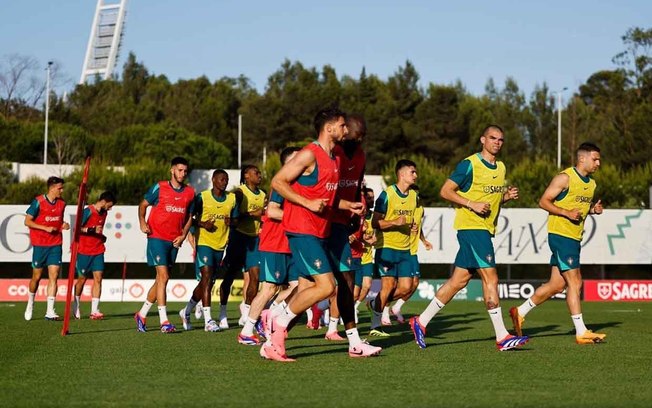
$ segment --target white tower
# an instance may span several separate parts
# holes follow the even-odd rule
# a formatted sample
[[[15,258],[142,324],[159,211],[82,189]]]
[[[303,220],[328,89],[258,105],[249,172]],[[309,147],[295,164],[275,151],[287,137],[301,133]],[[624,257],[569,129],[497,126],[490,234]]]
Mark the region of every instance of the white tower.
[[[123,34],[127,0],[98,0],[92,26],[79,84],[85,83],[89,77],[99,75],[104,79],[110,78],[115,67]]]

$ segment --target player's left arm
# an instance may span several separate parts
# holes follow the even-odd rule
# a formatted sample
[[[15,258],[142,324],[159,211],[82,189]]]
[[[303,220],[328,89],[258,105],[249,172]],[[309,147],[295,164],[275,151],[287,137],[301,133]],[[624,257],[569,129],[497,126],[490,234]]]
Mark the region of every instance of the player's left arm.
[[[519,198],[519,192],[518,187],[514,186],[507,186],[505,192],[503,193],[502,202],[503,204],[506,203],[511,200],[515,200]]]
[[[604,209],[600,199],[597,202],[593,203],[589,211],[589,214],[599,215],[602,214]]]
[[[424,233],[423,234],[423,230],[421,227],[420,234],[420,239],[424,246],[428,251],[432,250],[433,246],[427,239]]]

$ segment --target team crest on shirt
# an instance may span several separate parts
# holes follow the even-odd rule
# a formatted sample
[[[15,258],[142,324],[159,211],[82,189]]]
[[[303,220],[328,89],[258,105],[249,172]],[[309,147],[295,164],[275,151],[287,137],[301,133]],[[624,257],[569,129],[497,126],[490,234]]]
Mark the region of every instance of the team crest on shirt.
[[[320,259],[316,259],[314,262],[314,264],[315,268],[319,270],[320,268],[321,270],[322,262]]]

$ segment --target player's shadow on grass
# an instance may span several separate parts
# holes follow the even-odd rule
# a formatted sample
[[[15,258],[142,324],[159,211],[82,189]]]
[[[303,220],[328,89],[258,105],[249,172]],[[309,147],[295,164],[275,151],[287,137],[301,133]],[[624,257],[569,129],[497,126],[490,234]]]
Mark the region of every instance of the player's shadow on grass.
[[[524,335],[532,337],[536,335],[536,337],[549,337],[562,336],[575,335],[575,329],[569,329],[568,331],[551,333],[540,335],[535,334],[538,333],[548,331],[560,326],[558,325],[554,326],[550,325],[551,326],[543,326],[540,328],[524,328]],[[607,322],[592,324],[589,325],[591,330],[598,332],[606,328],[618,327],[623,323],[620,321],[615,321],[611,322]]]
[[[132,327],[129,328],[112,328],[108,329],[90,330],[78,331],[70,332],[66,335],[69,336],[74,335],[91,334],[95,334],[109,332],[129,331],[133,331],[135,329]]]

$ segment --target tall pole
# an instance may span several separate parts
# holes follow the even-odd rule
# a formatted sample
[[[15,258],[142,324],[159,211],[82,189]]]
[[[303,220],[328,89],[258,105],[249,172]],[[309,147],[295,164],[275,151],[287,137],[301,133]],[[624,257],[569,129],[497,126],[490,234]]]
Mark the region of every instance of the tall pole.
[[[238,168],[241,168],[241,160],[242,140],[242,116],[240,113],[238,116]]]
[[[557,142],[557,165],[558,169],[561,169],[561,149],[562,127],[562,117],[561,119],[562,111],[562,92],[569,88],[565,87],[561,90],[556,92],[557,96],[558,129]]]
[[[46,70],[47,74],[46,79],[46,90],[45,113],[45,118],[44,141],[44,147],[43,164],[47,166],[47,158],[48,136],[48,131],[49,109],[50,83],[50,77],[51,65],[54,63],[51,61],[49,61]]]

